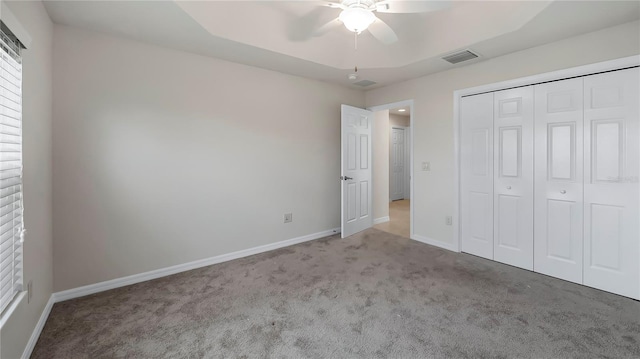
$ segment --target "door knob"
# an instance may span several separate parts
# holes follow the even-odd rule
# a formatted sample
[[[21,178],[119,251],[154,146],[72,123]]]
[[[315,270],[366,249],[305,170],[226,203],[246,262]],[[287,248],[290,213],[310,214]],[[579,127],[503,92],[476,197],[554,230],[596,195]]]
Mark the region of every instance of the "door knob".
[[[341,180],[352,180],[353,178],[346,176],[341,176]]]
[[[511,188],[511,186],[507,186],[506,189],[510,190]]]
[[[566,190],[561,190],[560,193],[562,194],[566,194]]]

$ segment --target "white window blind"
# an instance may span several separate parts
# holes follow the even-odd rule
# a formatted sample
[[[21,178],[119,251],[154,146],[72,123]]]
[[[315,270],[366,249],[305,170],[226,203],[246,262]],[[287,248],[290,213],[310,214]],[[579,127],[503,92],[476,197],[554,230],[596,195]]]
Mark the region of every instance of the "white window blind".
[[[22,248],[24,236],[22,196],[22,70],[19,46],[0,30],[0,314],[4,311],[14,298],[22,289],[23,281]]]

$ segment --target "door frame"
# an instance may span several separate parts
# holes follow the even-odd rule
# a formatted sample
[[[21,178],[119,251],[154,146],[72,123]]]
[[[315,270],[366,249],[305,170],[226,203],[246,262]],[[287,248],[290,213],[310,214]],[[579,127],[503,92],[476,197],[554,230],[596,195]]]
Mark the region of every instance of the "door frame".
[[[409,160],[410,208],[410,239],[415,239],[414,228],[414,179],[414,163],[413,165],[414,157],[414,99],[402,101],[386,104],[368,107],[366,109],[374,112],[402,107],[408,107],[409,109],[410,123],[408,128],[409,132],[410,149],[409,154]],[[372,183],[376,179],[372,178]],[[388,198],[384,201],[386,202],[390,199]],[[405,132],[405,141],[407,136]]]
[[[461,186],[460,185],[460,145],[461,129],[459,107],[461,98],[467,96],[532,85],[547,82],[562,80],[574,77],[578,77],[628,68],[640,66],[640,55],[636,55],[627,57],[549,72],[475,87],[453,91],[453,106],[454,166],[454,209],[452,218],[454,242],[453,250],[461,252],[462,245],[460,215],[461,208],[460,197]],[[413,125],[413,111],[412,114],[411,122]],[[413,181],[411,195],[413,196]],[[413,200],[411,203],[413,214]],[[411,231],[413,237],[413,225]]]
[[[406,194],[408,189],[410,195],[410,188],[405,187],[409,179],[410,184],[410,173],[408,165],[410,161],[410,153],[409,155],[410,149],[409,136],[410,126],[390,126],[389,139],[391,145],[392,137],[392,129],[399,129],[403,130],[404,140],[404,160],[403,183],[403,199],[407,198]],[[389,176],[389,183],[391,186],[391,169],[390,167]],[[391,195],[391,189],[389,195],[389,202],[392,202]],[[391,148],[388,153],[391,154]]]

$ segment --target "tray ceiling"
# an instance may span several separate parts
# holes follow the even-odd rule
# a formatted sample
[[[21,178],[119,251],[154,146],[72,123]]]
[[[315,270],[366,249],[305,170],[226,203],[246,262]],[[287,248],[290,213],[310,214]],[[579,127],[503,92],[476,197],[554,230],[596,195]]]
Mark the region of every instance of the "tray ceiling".
[[[354,34],[342,26],[322,36],[312,37],[313,29],[338,16],[339,10],[324,6],[318,1],[174,1],[170,0],[102,1],[93,0],[75,1],[45,0],[45,6],[54,22],[128,38],[248,65],[355,87],[354,82],[366,79],[377,83],[368,89],[464,65],[565,38],[639,19],[640,2],[632,1],[453,1],[451,7],[434,12],[419,14],[376,14],[396,31],[400,41],[390,45],[383,45],[366,32],[358,36],[358,49],[354,50]],[[440,58],[445,55],[468,47],[482,56],[454,66]],[[357,65],[359,70],[359,79],[351,82],[347,77]]]

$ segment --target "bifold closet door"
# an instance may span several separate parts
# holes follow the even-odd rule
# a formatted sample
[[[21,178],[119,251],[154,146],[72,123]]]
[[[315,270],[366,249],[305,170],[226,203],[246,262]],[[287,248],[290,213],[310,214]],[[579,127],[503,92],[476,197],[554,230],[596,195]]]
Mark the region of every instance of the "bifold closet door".
[[[519,88],[501,91],[494,93],[494,260],[529,270],[533,270],[533,131],[533,86]]]
[[[535,85],[535,189],[534,212],[534,271],[581,284],[583,280],[583,113],[583,77]]]
[[[493,106],[493,93],[462,97],[460,105],[461,133],[461,218],[461,225],[462,251],[493,260]]]
[[[639,222],[640,218],[639,205],[640,198],[639,187],[640,138],[638,105],[639,95],[638,84],[640,77],[638,67],[584,77],[585,119],[585,139],[584,238],[584,284],[640,300],[640,239]]]

